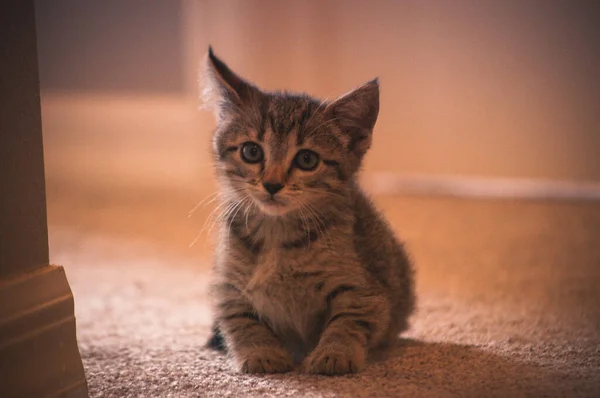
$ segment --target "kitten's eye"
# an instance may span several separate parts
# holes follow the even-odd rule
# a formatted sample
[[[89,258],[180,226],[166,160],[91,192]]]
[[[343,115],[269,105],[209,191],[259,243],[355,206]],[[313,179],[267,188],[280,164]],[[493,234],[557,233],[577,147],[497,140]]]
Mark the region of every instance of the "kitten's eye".
[[[241,156],[244,161],[248,163],[257,163],[263,160],[264,154],[262,148],[257,144],[253,142],[247,142],[241,145]]]
[[[319,162],[319,156],[315,152],[308,150],[300,150],[295,157],[294,161],[297,167],[303,170],[308,171],[314,170],[317,166]]]

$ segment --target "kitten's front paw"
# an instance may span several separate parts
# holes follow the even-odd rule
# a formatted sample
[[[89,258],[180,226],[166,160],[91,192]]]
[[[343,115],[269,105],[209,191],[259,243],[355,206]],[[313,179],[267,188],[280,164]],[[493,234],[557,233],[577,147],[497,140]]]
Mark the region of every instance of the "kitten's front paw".
[[[329,344],[331,345],[318,346],[309,356],[304,363],[303,370],[308,373],[330,375],[338,375],[350,373],[355,373],[361,370],[364,366],[366,353],[364,349],[360,347],[346,346],[339,344]]]
[[[255,374],[276,373],[285,373],[290,371],[293,369],[293,365],[291,357],[284,349],[276,347],[259,347],[246,350],[237,355],[237,368],[239,372]]]

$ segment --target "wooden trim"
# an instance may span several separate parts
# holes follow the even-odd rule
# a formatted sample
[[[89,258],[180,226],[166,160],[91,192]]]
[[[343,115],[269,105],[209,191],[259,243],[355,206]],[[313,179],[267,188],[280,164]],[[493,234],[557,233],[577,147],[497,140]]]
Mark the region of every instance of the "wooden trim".
[[[412,175],[389,173],[367,173],[361,179],[364,186],[370,193],[378,195],[408,194],[413,195],[442,196],[488,199],[521,199],[544,200],[580,200],[595,201],[600,200],[600,182],[582,182],[535,179],[495,178],[482,178]]]
[[[0,354],[0,374],[2,378],[0,385],[0,397],[88,397],[88,392],[83,367],[77,344],[73,297],[63,267],[49,265],[35,271],[4,280],[0,280]]]

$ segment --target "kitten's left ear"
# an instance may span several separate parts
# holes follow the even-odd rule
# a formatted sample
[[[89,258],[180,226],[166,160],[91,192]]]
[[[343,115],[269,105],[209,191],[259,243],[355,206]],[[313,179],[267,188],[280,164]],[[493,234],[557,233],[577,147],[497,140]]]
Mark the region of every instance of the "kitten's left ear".
[[[250,105],[260,97],[260,90],[234,73],[228,66],[215,55],[211,47],[209,47],[200,81],[202,99],[205,106],[214,110],[218,120],[219,121],[225,117],[239,112],[245,107]]]
[[[332,119],[336,119],[336,123],[341,127],[342,133],[349,136],[349,140],[348,149],[360,158],[364,155],[371,145],[372,137],[372,131],[377,120],[379,109],[379,85],[377,78],[357,88],[337,99],[327,106],[326,111]]]

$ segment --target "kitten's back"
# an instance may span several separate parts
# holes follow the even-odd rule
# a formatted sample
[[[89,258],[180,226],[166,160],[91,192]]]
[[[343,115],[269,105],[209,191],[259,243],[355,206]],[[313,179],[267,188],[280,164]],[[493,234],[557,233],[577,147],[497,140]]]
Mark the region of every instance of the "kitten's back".
[[[388,293],[393,305],[393,323],[390,331],[394,335],[408,329],[408,319],[414,310],[415,305],[414,286],[414,271],[405,249],[396,237],[391,227],[364,192],[356,184],[352,191],[354,196],[354,210],[356,219],[354,227],[354,248],[372,278],[378,282]]]

